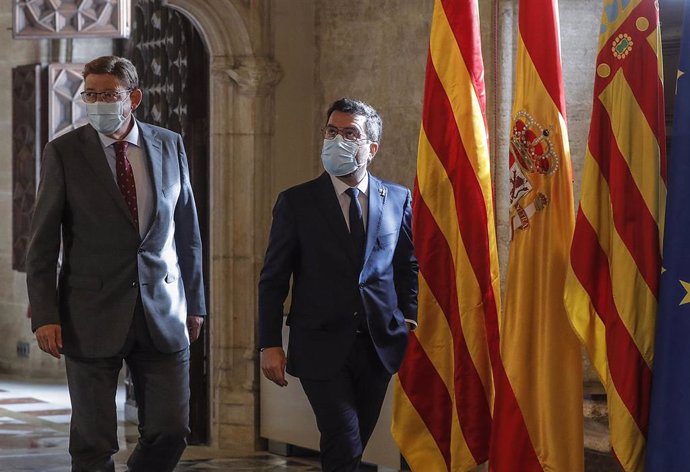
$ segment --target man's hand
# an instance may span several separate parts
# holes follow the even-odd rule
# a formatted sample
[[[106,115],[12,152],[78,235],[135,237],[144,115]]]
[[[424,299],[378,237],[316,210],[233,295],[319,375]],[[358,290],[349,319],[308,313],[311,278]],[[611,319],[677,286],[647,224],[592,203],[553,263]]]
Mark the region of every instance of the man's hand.
[[[188,316],[186,322],[187,327],[189,334],[190,342],[194,342],[199,338],[201,331],[202,326],[204,322],[204,317],[200,316]]]
[[[288,383],[285,378],[286,358],[285,353],[282,347],[266,347],[261,353],[261,368],[265,377],[279,386],[284,387],[288,385]]]
[[[60,351],[63,347],[61,328],[60,324],[48,324],[40,327],[34,332],[40,349],[58,359],[61,358]]]

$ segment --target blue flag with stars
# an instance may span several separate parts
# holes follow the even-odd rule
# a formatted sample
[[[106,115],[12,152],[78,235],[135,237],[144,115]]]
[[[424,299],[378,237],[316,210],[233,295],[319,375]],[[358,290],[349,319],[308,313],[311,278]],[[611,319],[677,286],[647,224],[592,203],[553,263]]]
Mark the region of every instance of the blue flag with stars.
[[[656,334],[655,357],[653,365],[652,397],[645,472],[677,472],[690,470],[690,5],[686,1],[675,103],[673,128],[668,166],[668,185],[662,272]]]

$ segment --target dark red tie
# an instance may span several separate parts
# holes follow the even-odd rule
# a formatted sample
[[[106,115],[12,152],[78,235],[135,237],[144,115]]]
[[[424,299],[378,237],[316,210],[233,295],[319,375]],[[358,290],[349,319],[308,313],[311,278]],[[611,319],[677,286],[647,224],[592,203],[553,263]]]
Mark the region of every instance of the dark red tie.
[[[116,141],[113,145],[115,150],[116,158],[116,170],[118,186],[122,194],[129,209],[134,224],[138,229],[138,212],[136,190],[133,171],[127,156],[127,150],[130,143],[126,141]]]

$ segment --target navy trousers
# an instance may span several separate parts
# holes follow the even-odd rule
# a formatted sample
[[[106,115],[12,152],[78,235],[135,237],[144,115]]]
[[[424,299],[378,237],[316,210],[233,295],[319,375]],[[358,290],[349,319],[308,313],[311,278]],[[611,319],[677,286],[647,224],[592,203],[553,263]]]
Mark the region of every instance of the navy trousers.
[[[173,353],[162,353],[155,349],[147,327],[142,305],[139,299],[127,340],[122,350],[117,356],[106,358],[81,358],[66,356],[66,369],[72,408],[69,449],[72,459],[72,472],[114,472],[113,454],[118,451],[116,404],[115,399],[119,373],[124,360],[130,369],[138,408],[140,438],[127,463],[129,472],[172,472],[186,446],[186,438],[189,433],[189,348]]]
[[[302,385],[314,412],[319,430],[321,434],[320,445],[322,468],[324,472],[358,472],[363,452],[377,422],[391,376],[383,367],[375,351],[368,333],[357,334],[356,341],[343,368],[331,378],[326,380],[300,379]]]

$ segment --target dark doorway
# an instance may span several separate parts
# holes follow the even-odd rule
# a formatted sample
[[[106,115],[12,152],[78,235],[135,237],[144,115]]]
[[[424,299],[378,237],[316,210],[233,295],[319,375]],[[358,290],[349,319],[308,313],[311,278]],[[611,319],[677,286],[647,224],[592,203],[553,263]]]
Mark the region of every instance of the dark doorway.
[[[189,163],[191,180],[199,215],[204,258],[204,276],[208,287],[209,275],[208,271],[209,197],[208,192],[209,170],[209,60],[208,53],[199,34],[190,21],[179,12],[162,6],[160,0],[134,0],[132,7],[132,32],[129,40],[118,41],[116,48],[119,54],[130,59],[136,67],[140,75],[140,86],[143,92],[143,101],[136,113],[137,119],[176,131],[183,137]],[[191,390],[190,414],[191,444],[206,444],[209,437],[208,326],[203,330],[201,339],[193,344],[191,350],[190,380]],[[207,287],[205,299],[210,300]]]

